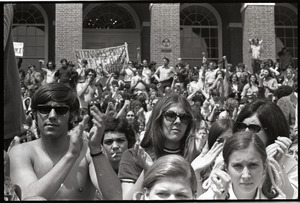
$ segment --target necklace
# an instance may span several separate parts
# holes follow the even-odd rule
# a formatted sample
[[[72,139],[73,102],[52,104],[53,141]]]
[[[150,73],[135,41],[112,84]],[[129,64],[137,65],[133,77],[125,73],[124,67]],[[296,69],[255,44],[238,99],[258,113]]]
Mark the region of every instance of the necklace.
[[[181,149],[180,148],[178,149],[169,149],[165,147],[163,150],[164,151],[170,154],[175,154],[179,153]]]

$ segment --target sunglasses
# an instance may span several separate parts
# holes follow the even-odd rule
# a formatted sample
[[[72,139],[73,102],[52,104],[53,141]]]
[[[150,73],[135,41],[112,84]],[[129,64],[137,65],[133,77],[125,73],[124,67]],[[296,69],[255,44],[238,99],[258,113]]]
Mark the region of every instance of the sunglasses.
[[[189,124],[192,120],[192,119],[191,115],[185,113],[181,114],[177,114],[176,112],[172,111],[168,111],[164,113],[163,114],[163,115],[167,121],[172,122],[174,122],[177,118],[178,117],[180,118],[181,122],[185,124]]]
[[[258,125],[254,124],[250,124],[248,125],[244,123],[240,122],[236,122],[234,125],[234,126],[237,130],[238,131],[245,131],[246,129],[247,128],[254,133],[258,133],[261,129],[262,127]]]
[[[69,107],[67,106],[59,106],[43,105],[39,105],[38,104],[37,109],[41,114],[49,114],[53,108],[55,110],[56,114],[60,115],[64,115],[65,114],[69,111]]]

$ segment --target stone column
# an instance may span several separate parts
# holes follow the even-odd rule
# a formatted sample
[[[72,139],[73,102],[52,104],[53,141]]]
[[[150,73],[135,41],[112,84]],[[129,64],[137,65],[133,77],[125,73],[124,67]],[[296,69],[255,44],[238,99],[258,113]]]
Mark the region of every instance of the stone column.
[[[154,3],[150,5],[151,25],[151,29],[150,34],[151,32],[150,47],[150,55],[151,61],[157,62],[157,67],[163,64],[162,57],[168,57],[170,60],[170,65],[174,67],[178,57],[180,57],[180,3]]]
[[[249,39],[256,38],[264,40],[262,43],[263,49],[261,53],[261,60],[268,59],[272,59],[275,63],[276,59],[276,47],[275,24],[275,3],[243,3],[241,9],[243,29],[243,61],[248,68],[248,69],[252,74],[251,59],[251,54],[249,53],[250,47]]]
[[[65,58],[69,61],[72,61],[76,65],[75,49],[82,49],[82,37],[83,27],[82,29],[83,21],[83,5],[80,3],[72,3],[74,4],[68,3],[64,4],[56,3],[56,12],[55,33],[56,37],[55,44],[55,56],[56,64],[60,64],[60,59]]]

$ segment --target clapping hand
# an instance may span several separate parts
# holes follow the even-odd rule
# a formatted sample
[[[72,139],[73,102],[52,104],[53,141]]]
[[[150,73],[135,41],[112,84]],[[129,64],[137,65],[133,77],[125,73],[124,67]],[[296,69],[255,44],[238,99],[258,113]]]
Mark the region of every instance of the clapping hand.
[[[153,161],[149,154],[142,148],[138,142],[134,145],[135,156],[135,160],[138,164],[139,165],[145,170],[147,170],[153,163]]]
[[[93,117],[92,122],[93,122],[93,126],[90,131],[88,137],[89,142],[89,146],[90,148],[92,147],[98,149],[101,144],[101,141],[103,137],[105,128],[104,119],[104,114],[100,112],[100,110],[94,105],[90,107],[90,111]]]
[[[72,153],[71,154],[79,156],[83,145],[83,138],[82,136],[84,128],[88,122],[89,116],[84,116],[83,120],[75,127],[72,129],[70,131],[68,136],[70,137],[70,143],[69,147],[68,152]]]

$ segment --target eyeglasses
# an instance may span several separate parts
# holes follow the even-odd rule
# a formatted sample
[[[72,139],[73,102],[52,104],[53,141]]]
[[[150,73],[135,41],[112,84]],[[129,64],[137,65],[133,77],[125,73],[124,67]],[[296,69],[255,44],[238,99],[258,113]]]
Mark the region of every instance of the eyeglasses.
[[[192,119],[191,115],[185,113],[181,114],[177,114],[176,112],[172,111],[168,111],[164,113],[163,114],[163,115],[167,121],[172,122],[174,122],[177,118],[178,117],[180,118],[181,122],[185,124],[189,124],[190,123]]]
[[[39,105],[38,104],[37,109],[41,114],[49,114],[53,108],[55,110],[56,114],[60,115],[64,115],[65,114],[69,111],[69,107],[67,106],[59,106],[43,105]]]
[[[246,129],[247,128],[254,133],[258,133],[262,128],[261,126],[255,124],[251,124],[247,125],[247,124],[241,122],[237,122],[234,124],[234,128],[235,127],[237,131],[245,131]]]
[[[134,114],[129,114],[125,115],[128,117],[134,117]]]

